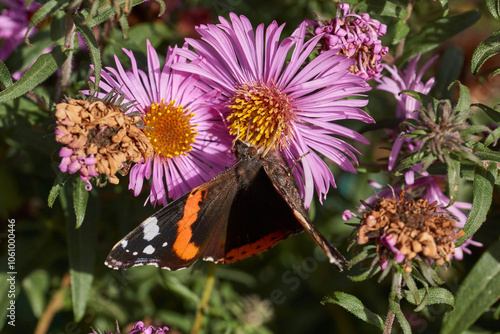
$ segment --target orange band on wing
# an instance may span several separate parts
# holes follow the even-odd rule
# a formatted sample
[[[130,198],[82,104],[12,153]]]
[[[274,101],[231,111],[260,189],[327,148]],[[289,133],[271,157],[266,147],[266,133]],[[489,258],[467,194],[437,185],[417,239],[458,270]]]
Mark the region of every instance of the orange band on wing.
[[[257,254],[270,248],[275,245],[278,241],[282,240],[288,236],[282,232],[278,231],[268,235],[253,243],[241,246],[241,247],[233,249],[227,252],[224,258],[225,263],[235,262],[243,259]]]
[[[203,195],[207,193],[203,191],[196,191],[196,190],[190,194],[187,199],[184,208],[184,214],[182,219],[177,223],[178,225],[177,237],[173,245],[173,249],[179,257],[185,260],[191,260],[199,253],[199,247],[195,243],[191,241],[193,235],[192,224],[195,223],[198,218],[198,213],[200,209],[199,203],[203,200]]]

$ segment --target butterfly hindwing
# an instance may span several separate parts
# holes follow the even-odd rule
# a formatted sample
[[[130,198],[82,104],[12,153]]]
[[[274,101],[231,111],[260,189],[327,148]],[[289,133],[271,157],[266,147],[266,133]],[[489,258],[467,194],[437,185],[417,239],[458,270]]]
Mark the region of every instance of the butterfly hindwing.
[[[303,229],[294,216],[284,199],[276,193],[271,182],[262,167],[260,160],[255,160],[256,173],[249,180],[240,182],[246,186],[240,188],[233,200],[227,228],[225,262],[234,262],[253,255],[270,248],[280,241],[295,233],[301,232]]]

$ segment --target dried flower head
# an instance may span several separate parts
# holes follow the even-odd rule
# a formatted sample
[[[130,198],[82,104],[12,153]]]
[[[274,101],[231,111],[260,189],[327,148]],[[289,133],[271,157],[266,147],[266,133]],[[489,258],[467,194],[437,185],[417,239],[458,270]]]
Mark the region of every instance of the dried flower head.
[[[74,173],[79,172],[81,180],[87,183],[86,190],[92,189],[89,180],[93,177],[102,174],[107,175],[110,183],[117,184],[119,181],[115,174],[119,170],[124,167],[126,161],[137,162],[153,156],[153,149],[146,135],[136,125],[140,117],[129,117],[119,106],[112,104],[107,104],[102,101],[71,100],[66,103],[59,103],[56,107],[57,126],[55,131],[56,141],[64,145],[58,153],[62,160],[58,168],[63,172]]]
[[[408,273],[412,271],[412,260],[417,259],[429,264],[434,261],[440,266],[451,259],[455,249],[454,240],[462,234],[457,232],[456,222],[446,212],[439,212],[440,208],[436,203],[429,204],[427,200],[420,199],[416,201],[406,199],[402,191],[400,198],[380,199],[373,204],[368,204],[368,209],[363,215],[359,228],[357,240],[359,244],[364,244],[370,241],[375,241],[380,262],[383,269],[387,266],[389,258],[399,263],[404,263],[404,270]]]
[[[339,6],[336,18],[323,20],[318,18],[317,27],[313,32],[317,35],[324,35],[321,41],[322,45],[322,51],[333,50],[348,57],[356,60],[356,63],[350,67],[351,72],[361,77],[366,80],[381,77],[380,73],[383,68],[381,64],[382,59],[388,52],[388,47],[383,47],[379,37],[384,36],[387,30],[387,26],[372,18],[366,13],[355,14],[351,9],[349,4],[344,3]]]

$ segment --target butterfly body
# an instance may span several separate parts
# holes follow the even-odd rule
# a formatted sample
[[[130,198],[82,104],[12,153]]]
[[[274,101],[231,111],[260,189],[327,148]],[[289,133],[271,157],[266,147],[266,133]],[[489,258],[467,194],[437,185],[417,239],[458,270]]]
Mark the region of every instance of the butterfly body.
[[[255,146],[237,139],[235,146],[235,154],[238,160],[232,168],[177,199],[147,219],[113,247],[105,264],[114,269],[125,269],[133,266],[149,264],[172,270],[186,268],[199,259],[223,263],[235,262],[269,249],[275,244],[293,234],[306,230],[327,254],[331,262],[340,267],[346,261],[342,256],[316,229],[309,220],[301,198],[296,189],[289,168],[285,166],[280,155],[272,150],[267,153],[265,147]]]

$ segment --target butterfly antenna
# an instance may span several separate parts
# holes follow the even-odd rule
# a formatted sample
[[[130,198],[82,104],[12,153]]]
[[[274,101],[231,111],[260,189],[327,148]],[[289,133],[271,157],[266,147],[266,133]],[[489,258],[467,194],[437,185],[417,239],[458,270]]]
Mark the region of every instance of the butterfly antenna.
[[[295,161],[291,169],[292,174],[296,166],[300,161],[301,160],[306,156],[311,153],[310,149],[309,151],[305,153],[295,160]]]
[[[251,124],[252,124],[254,118],[252,118],[249,123],[248,126],[247,130],[246,135],[245,141],[248,142],[250,135]]]
[[[277,136],[278,132],[276,130],[273,136],[273,139],[271,143],[266,149],[263,153],[262,156],[263,157],[265,157],[270,150],[275,147],[276,142],[277,140]]]

